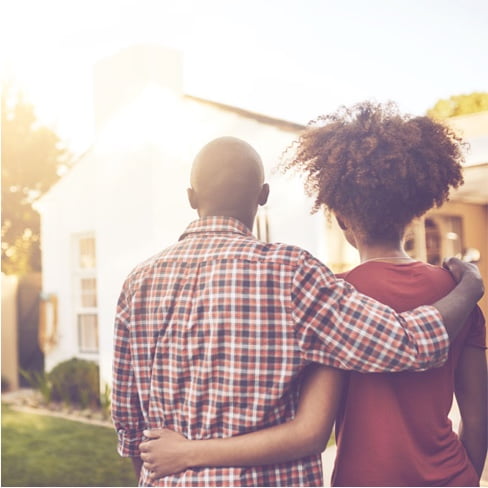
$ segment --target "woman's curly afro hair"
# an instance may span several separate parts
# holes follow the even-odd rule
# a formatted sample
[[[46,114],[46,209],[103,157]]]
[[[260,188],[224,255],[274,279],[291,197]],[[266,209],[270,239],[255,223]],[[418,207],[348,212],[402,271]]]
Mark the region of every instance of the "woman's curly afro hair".
[[[305,192],[315,199],[312,211],[316,211],[322,206],[352,221],[368,236],[377,239],[397,236],[413,218],[420,216],[433,206],[440,206],[448,197],[450,187],[457,188],[462,182],[463,143],[448,127],[427,117],[414,117],[400,114],[394,102],[383,104],[371,102],[365,102],[349,107],[341,107],[336,113],[321,116],[311,122],[287,152],[293,151],[292,156],[285,159],[281,166],[284,171],[294,169],[305,176]]]

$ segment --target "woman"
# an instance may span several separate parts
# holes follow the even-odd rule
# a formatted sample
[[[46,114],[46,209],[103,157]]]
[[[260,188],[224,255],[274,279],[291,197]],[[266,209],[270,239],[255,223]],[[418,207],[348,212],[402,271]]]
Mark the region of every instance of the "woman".
[[[248,465],[284,462],[316,452],[330,433],[337,403],[328,391],[337,391],[339,380],[345,383],[336,421],[337,456],[332,477],[332,486],[478,486],[487,450],[487,370],[485,350],[485,326],[481,311],[477,308],[451,345],[449,359],[443,367],[419,373],[362,374],[344,372],[331,386],[330,371],[316,365],[308,374],[301,393],[299,410],[295,419],[283,425],[233,438],[217,440],[189,441],[177,434],[166,430],[148,432],[149,437],[155,439],[141,444],[141,456],[147,468],[152,470],[155,477],[195,466]],[[393,104],[380,105],[367,102],[318,119],[299,138],[294,159],[284,165],[286,170],[295,169],[306,175],[306,192],[315,198],[314,210],[324,207],[334,213],[347,239],[359,252],[362,264],[341,276],[363,292],[391,306],[401,312],[420,305],[432,303],[444,295],[455,285],[447,270],[412,259],[404,250],[403,239],[408,224],[434,206],[439,206],[447,199],[449,190],[462,184],[460,140],[446,127],[425,117],[401,116]],[[448,417],[454,393],[459,405],[462,422],[459,436],[454,433]]]

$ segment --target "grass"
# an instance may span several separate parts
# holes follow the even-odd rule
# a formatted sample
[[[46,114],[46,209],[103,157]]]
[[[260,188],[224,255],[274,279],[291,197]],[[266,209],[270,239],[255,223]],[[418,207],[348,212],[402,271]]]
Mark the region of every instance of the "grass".
[[[2,451],[1,455],[2,467],[2,475],[1,486],[49,486],[53,487],[70,486],[137,486],[130,459],[122,458],[116,453],[116,435],[114,430],[104,427],[94,426],[78,422],[46,416],[14,411],[9,406],[2,404]]]

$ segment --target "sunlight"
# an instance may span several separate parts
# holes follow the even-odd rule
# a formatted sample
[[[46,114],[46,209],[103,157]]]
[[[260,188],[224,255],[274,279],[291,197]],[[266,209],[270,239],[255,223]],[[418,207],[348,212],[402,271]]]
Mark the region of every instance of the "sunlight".
[[[178,130],[183,124],[180,97],[169,89],[150,82],[133,100],[126,104],[122,104],[113,116],[101,130],[97,137],[97,150],[102,154],[106,153],[110,154],[115,150],[119,151],[149,143],[156,143],[162,139],[168,142],[177,144],[181,142],[177,136]]]

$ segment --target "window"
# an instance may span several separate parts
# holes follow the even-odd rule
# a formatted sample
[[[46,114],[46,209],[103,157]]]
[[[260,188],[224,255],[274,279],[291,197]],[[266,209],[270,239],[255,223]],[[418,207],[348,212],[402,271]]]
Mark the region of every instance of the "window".
[[[98,343],[98,328],[97,295],[96,262],[95,237],[91,234],[84,234],[75,237],[75,298],[76,320],[77,332],[79,351],[83,353],[97,353],[99,348]]]

